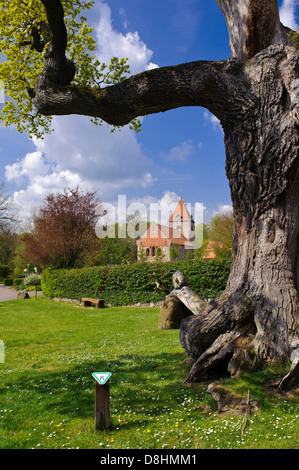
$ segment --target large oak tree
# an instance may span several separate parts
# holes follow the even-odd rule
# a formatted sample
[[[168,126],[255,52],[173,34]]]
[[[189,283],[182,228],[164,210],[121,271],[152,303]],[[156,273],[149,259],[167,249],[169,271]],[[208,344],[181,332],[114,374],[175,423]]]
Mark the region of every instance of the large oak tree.
[[[125,125],[138,116],[161,112],[184,106],[203,106],[220,119],[225,136],[226,172],[229,181],[234,214],[235,224],[231,271],[226,290],[221,297],[210,303],[203,315],[190,317],[182,323],[180,335],[183,348],[195,360],[187,380],[193,382],[221,363],[225,363],[232,375],[245,368],[253,369],[269,361],[289,357],[292,342],[299,337],[299,253],[298,249],[299,231],[299,158],[298,154],[299,98],[299,55],[292,39],[292,32],[281,24],[277,0],[216,0],[225,18],[229,34],[232,57],[220,62],[201,61],[156,69],[139,74],[114,85],[103,88],[72,84],[75,71],[75,64],[66,58],[67,34],[64,18],[63,2],[59,0],[40,0],[46,12],[51,37],[44,54],[44,67],[30,93],[36,110],[43,116],[78,114],[99,118],[114,126]],[[297,375],[294,371],[283,382],[284,386]]]

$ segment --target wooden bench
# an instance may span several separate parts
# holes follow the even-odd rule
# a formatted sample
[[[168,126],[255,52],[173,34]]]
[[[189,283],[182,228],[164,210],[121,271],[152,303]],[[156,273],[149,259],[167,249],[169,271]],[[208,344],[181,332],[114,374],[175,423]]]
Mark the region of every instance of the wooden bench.
[[[83,307],[85,307],[93,305],[96,307],[94,308],[104,308],[104,300],[102,299],[83,298],[82,298],[81,300],[83,304]]]

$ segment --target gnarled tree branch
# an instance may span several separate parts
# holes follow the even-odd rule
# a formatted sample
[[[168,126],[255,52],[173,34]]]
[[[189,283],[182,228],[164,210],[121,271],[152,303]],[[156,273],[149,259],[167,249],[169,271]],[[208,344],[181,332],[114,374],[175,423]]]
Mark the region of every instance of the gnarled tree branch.
[[[219,62],[212,62],[202,61],[151,70],[132,77],[118,84],[100,90],[82,86],[69,86],[74,74],[74,64],[66,59],[65,54],[67,39],[63,10],[60,0],[41,0],[47,12],[47,18],[52,34],[51,43],[45,54],[44,71],[37,80],[34,92],[34,103],[38,111],[44,115],[61,115],[78,114],[101,118],[110,124],[119,126],[127,124],[136,117],[165,111],[186,106],[202,106],[208,109],[222,121],[228,120],[228,116],[238,120],[240,116],[239,110],[248,107],[252,107],[255,99],[244,74],[239,74],[244,64],[238,59],[230,59]],[[238,110],[238,101],[240,105]]]
[[[75,75],[75,66],[73,62],[66,58],[65,53],[67,45],[67,32],[64,20],[64,11],[60,0],[41,0],[46,10],[48,24],[52,35],[50,45],[48,45],[44,58],[44,69],[37,81],[35,93],[40,89],[44,89],[49,88],[49,84],[69,85],[72,81]]]
[[[81,114],[100,118],[112,125],[125,125],[138,116],[161,112],[183,106],[202,106],[207,108],[223,122],[235,115],[235,120],[239,120],[237,101],[240,99],[244,111],[244,101],[248,100],[250,107],[254,100],[253,93],[249,92],[248,82],[243,73],[243,84],[240,79],[240,94],[235,100],[237,87],[235,81],[236,71],[242,67],[241,61],[249,59],[262,50],[273,44],[289,42],[284,27],[279,21],[278,0],[216,0],[225,17],[229,29],[231,52],[236,59],[219,62],[197,62],[145,72],[114,86],[101,90],[84,87],[69,86],[75,74],[75,65],[65,57],[67,42],[67,33],[65,28],[63,7],[60,0],[41,0],[47,12],[47,20],[52,33],[51,43],[45,54],[44,71],[38,79],[33,93],[35,106],[40,113],[46,115],[58,115]],[[230,109],[230,102],[235,104]]]
[[[161,112],[185,106],[204,106],[221,119],[227,118],[229,114],[235,119],[239,119],[241,107],[244,113],[244,107],[255,107],[255,95],[251,92],[249,84],[242,72],[243,64],[234,58],[219,62],[210,62],[202,61],[151,70],[132,77],[118,84],[102,89],[95,89],[82,86],[53,87],[46,89],[36,89],[34,102],[39,112],[45,115],[59,115],[78,114],[101,118],[108,123],[114,125],[124,125],[139,116]]]
[[[64,11],[60,0],[41,0],[42,4],[43,4],[47,14],[48,23],[52,33],[52,37],[51,41],[53,46],[61,51],[61,53],[65,53],[67,45],[67,32],[64,21]]]

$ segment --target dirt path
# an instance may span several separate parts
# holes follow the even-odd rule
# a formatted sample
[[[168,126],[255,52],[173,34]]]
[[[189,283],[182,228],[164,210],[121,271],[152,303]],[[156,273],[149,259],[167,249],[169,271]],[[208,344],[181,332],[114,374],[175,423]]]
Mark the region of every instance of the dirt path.
[[[6,301],[13,300],[17,299],[18,290],[17,292],[16,290],[1,284],[0,285],[0,302]],[[29,296],[31,297],[35,296],[35,291],[32,291],[28,292]],[[38,291],[37,294],[38,295],[43,295],[42,292]]]

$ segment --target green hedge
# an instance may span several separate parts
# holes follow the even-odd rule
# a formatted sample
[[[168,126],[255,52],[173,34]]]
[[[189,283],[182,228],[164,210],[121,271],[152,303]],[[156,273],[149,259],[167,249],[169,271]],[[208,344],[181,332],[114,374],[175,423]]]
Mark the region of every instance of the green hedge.
[[[123,265],[112,267],[97,267],[67,270],[59,270],[48,268],[43,272],[41,285],[43,293],[50,298],[56,297],[80,300],[83,297],[102,298],[107,303],[114,305],[124,305],[159,301],[165,299],[165,294],[157,289],[155,281],[155,272],[160,282],[171,291],[173,289],[172,274],[179,269],[183,271],[190,282],[190,288],[196,292],[201,298],[212,298],[221,294],[226,287],[230,266],[230,261],[193,261],[187,261],[153,264],[146,263],[131,265]]]

